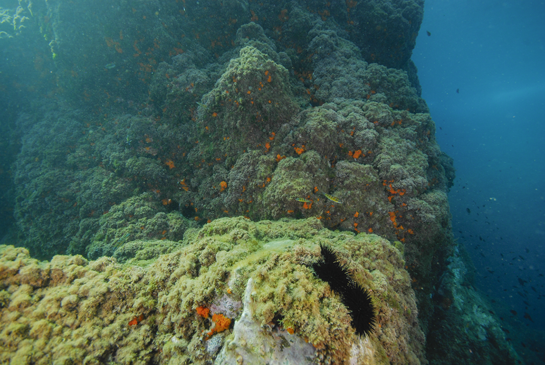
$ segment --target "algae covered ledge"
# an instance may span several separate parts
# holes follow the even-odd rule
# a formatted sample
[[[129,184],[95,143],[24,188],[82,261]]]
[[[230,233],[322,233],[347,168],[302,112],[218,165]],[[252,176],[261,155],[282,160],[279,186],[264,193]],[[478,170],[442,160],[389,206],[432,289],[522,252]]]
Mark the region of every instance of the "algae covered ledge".
[[[1,246],[0,275],[2,282],[1,298],[2,362],[40,363],[44,361],[87,363],[211,363],[265,363],[269,355],[276,354],[277,358],[305,355],[301,363],[399,363],[416,363],[423,359],[423,334],[418,325],[415,298],[401,252],[388,241],[376,235],[329,231],[316,218],[253,222],[240,217],[218,219],[198,230],[189,231],[179,249],[154,260],[138,261],[135,257],[122,266],[113,258],[104,257],[90,262],[80,256],[56,256],[48,263],[30,258],[27,249]],[[331,287],[313,275],[311,266],[320,259],[320,244],[326,244],[335,249],[357,283],[369,290],[376,309],[376,328],[368,337],[356,336],[349,313]]]

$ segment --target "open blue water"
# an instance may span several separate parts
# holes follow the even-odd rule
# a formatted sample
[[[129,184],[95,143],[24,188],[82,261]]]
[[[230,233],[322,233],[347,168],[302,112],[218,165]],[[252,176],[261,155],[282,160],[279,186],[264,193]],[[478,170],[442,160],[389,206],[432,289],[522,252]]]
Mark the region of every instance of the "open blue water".
[[[530,337],[541,336],[545,327],[545,316],[542,311],[545,300],[545,70],[545,1],[510,1],[426,0],[425,16],[412,58],[418,67],[423,93],[437,126],[437,138],[442,149],[454,159],[456,170],[456,183],[449,195],[455,237],[467,248],[477,268],[476,286],[486,294],[507,327],[512,326],[518,329],[512,340],[518,351],[525,351],[521,344]]]

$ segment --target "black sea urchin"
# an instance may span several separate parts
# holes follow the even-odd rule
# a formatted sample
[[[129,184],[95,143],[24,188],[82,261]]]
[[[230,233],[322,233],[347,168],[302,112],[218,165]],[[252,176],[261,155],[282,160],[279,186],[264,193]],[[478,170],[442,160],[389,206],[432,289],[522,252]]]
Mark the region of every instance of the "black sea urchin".
[[[326,282],[330,285],[331,289],[340,295],[342,302],[348,309],[352,318],[351,324],[355,329],[356,333],[360,335],[368,335],[373,329],[376,322],[375,309],[370,295],[366,289],[362,287],[353,280],[346,267],[339,263],[335,253],[331,248],[321,245],[321,251],[324,261],[313,264],[313,268],[318,278]]]

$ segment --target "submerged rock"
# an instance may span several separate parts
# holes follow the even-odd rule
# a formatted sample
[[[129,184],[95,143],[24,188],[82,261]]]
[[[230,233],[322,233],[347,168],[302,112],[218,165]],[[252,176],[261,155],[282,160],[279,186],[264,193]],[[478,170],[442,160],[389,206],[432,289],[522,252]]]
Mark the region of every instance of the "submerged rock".
[[[207,6],[194,2],[144,2],[104,8],[93,3],[63,4],[50,0],[31,3],[36,14],[7,36],[0,28],[0,42],[12,42],[22,34],[35,36],[13,44],[44,44],[43,56],[10,58],[32,83],[32,94],[19,90],[25,100],[37,94],[35,106],[18,114],[14,151],[13,196],[8,197],[18,226],[6,241],[29,249],[0,246],[0,363],[254,363],[300,359],[300,363],[415,364],[429,362],[496,363],[516,357],[495,319],[467,279],[456,275],[463,271],[452,235],[447,193],[456,177],[452,159],[440,150],[435,138],[435,125],[422,98],[415,65],[409,60],[423,15],[423,0],[249,2],[234,0]],[[335,291],[312,274],[323,244],[329,246],[359,286],[370,292],[378,323],[369,337],[356,336],[350,314]],[[5,85],[31,84],[10,79],[18,72],[4,72]],[[27,13],[31,8],[21,5],[16,12]],[[479,342],[472,353],[464,345]],[[427,356],[422,331],[428,336]],[[14,92],[7,100],[15,106]]]
[[[233,331],[234,339],[225,346],[214,363],[217,364],[237,364],[241,362],[247,364],[282,364],[287,363],[302,364],[311,364],[315,363],[316,350],[313,345],[306,342],[300,337],[295,335],[284,329],[274,328],[267,326],[262,327],[259,322],[254,319],[254,315],[252,294],[255,295],[253,278],[250,278],[245,289],[243,302],[244,306],[244,310],[240,318],[235,324]]]
[[[219,363],[282,363],[286,360],[301,359],[296,363],[424,364],[424,336],[418,325],[415,298],[401,252],[388,241],[375,235],[331,232],[316,219],[253,222],[239,217],[218,219],[199,230],[189,229],[179,249],[151,260],[137,260],[138,254],[122,266],[112,257],[89,262],[80,256],[55,256],[49,263],[31,259],[26,249],[0,245],[0,361],[28,363],[43,361],[83,363],[103,363],[109,361],[124,363]],[[376,309],[377,325],[368,337],[357,336],[351,325],[351,317],[338,294],[312,273],[312,264],[320,260],[320,243],[335,248],[340,263],[347,267],[356,283],[370,292]]]

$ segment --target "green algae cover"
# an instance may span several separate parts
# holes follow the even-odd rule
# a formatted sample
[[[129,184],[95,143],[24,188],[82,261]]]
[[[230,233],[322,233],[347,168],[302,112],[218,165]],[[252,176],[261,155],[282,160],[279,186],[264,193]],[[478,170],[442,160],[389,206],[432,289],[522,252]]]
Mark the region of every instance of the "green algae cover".
[[[417,325],[417,312],[415,297],[401,252],[386,240],[375,235],[346,232],[330,232],[316,218],[253,222],[243,218],[221,218],[187,235],[183,242],[172,252],[153,259],[133,257],[123,265],[111,258],[89,261],[80,256],[56,256],[50,263],[31,259],[26,249],[1,246],[0,277],[6,288],[0,292],[2,300],[2,362],[40,363],[46,360],[56,363],[191,363],[234,363],[230,359],[245,363],[265,364],[269,354],[282,349],[289,355],[292,344],[297,350],[293,356],[305,350],[305,363],[387,363],[416,363],[423,360],[423,334]],[[377,327],[369,337],[356,336],[349,313],[331,287],[314,276],[310,266],[320,259],[320,244],[326,244],[335,249],[358,283],[369,290],[376,308]],[[229,319],[235,324],[218,332],[212,331],[219,315]],[[250,330],[254,342],[242,339]],[[206,308],[211,311],[204,317],[199,309]],[[246,320],[242,322],[243,312],[248,312]],[[283,338],[277,346],[274,338]],[[216,341],[222,348],[212,346]]]

